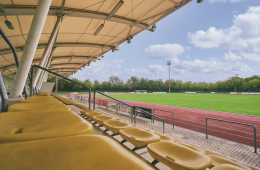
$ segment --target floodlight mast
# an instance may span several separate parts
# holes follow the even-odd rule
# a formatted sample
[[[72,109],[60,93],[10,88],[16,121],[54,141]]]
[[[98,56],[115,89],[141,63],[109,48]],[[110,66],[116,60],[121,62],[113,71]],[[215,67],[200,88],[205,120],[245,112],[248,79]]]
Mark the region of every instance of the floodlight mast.
[[[169,95],[170,93],[170,69],[171,61],[167,61],[168,68],[169,72]]]

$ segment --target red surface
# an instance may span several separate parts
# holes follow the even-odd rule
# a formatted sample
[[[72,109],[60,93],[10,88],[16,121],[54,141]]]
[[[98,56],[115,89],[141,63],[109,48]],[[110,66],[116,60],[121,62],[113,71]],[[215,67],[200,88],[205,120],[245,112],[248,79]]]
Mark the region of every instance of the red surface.
[[[235,114],[220,112],[204,110],[187,108],[171,106],[155,104],[146,103],[130,101],[126,101],[122,100],[126,103],[133,105],[150,108],[166,110],[174,112],[174,124],[177,126],[196,131],[204,133],[206,132],[206,123],[205,119],[208,117],[243,123],[251,124],[256,127],[257,137],[257,145],[259,149],[260,143],[260,117],[251,116]],[[208,120],[208,134],[233,141],[249,145],[254,146],[254,132],[252,127],[230,123],[223,122],[212,120]],[[155,115],[159,116],[165,119],[165,123],[172,124],[172,113],[169,113],[161,111],[155,111]],[[115,102],[114,100],[106,98],[96,97],[96,104],[98,104],[98,99],[103,100]],[[106,102],[101,100],[101,105],[106,106]],[[80,96],[88,97],[88,95],[77,95]]]

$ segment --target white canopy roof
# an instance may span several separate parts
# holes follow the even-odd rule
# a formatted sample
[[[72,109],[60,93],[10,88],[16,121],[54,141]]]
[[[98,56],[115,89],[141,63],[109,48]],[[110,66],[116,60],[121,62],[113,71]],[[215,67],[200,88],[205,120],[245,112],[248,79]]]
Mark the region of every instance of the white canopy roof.
[[[120,0],[66,0],[63,12],[65,16],[60,26],[53,55],[53,59],[51,63],[51,68],[59,68],[60,75],[68,76],[77,70],[100,57],[104,53],[108,52],[113,47],[125,42],[127,37],[130,35],[134,36],[144,30],[149,30],[152,25],[186,4],[192,0],[124,0],[124,3],[111,19],[107,17]],[[1,0],[1,3],[5,10],[8,20],[12,22],[14,30],[8,29],[4,22],[5,20],[4,16],[0,12],[0,26],[4,31],[16,49],[19,58],[21,57],[23,48],[25,44],[37,4],[37,0]],[[42,32],[34,58],[33,64],[38,64],[42,56],[45,47],[55,24],[57,17],[61,10],[61,6],[62,0],[52,0],[51,6]],[[16,67],[14,58],[10,48],[1,36],[0,41],[0,70],[2,74],[11,77],[15,77]],[[95,36],[93,35],[96,30],[105,21],[104,28]]]

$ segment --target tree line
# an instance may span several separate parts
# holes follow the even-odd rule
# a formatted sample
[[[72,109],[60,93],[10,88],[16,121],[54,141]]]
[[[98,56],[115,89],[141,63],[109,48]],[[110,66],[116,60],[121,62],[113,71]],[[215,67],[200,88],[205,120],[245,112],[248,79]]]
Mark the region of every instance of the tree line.
[[[237,76],[231,77],[223,81],[217,81],[216,83],[196,82],[187,81],[185,82],[178,80],[170,79],[170,86],[171,92],[193,91],[202,92],[260,92],[260,75],[254,75],[247,78],[241,78]],[[99,82],[98,80],[94,80],[94,83],[87,79],[83,81],[76,78],[71,79],[75,81],[83,84],[89,87],[93,90],[105,91],[124,92],[128,92],[136,90],[147,90],[148,92],[157,91],[163,91],[167,92],[169,88],[169,79],[163,82],[162,79],[154,80],[150,80],[146,78],[139,78],[135,76],[130,77],[125,83],[119,77],[115,76],[110,76],[108,81]],[[61,78],[58,78],[58,91],[86,91],[87,89],[81,86]],[[53,82],[55,78],[49,78],[48,81]]]

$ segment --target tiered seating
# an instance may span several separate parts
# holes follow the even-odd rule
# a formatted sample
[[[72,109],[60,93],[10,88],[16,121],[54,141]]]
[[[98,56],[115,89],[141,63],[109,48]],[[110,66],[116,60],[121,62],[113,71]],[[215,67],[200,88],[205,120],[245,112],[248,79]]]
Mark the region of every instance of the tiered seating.
[[[96,115],[98,116],[93,116],[93,120],[100,125],[103,125],[103,122],[111,120],[117,120],[113,117],[108,115]]]
[[[148,145],[147,148],[150,155],[156,160],[163,163],[173,169],[183,170],[186,169],[201,170],[205,169],[211,165],[211,158],[203,154],[176,143],[172,142],[156,142],[158,143],[153,143]]]
[[[112,132],[114,133],[112,134],[119,134],[119,130],[127,128],[133,127],[132,125],[126,122],[121,121],[109,120],[111,121],[106,121],[103,123],[104,127]]]
[[[233,161],[223,157],[216,155],[210,155],[208,156],[212,159],[212,163],[211,167],[216,167],[222,164],[228,164],[233,165],[242,169],[246,170],[250,170],[252,169],[246,166]]]
[[[67,105],[74,105],[80,108],[81,109],[87,110],[90,108],[84,105],[73,101],[60,96],[53,94],[52,92],[51,95],[58,99]]]
[[[201,153],[204,154],[206,153],[205,150],[203,150],[195,146],[182,142],[176,142],[179,144],[189,148],[196,151]]]
[[[15,170],[19,169],[30,170],[81,170],[83,169],[92,170],[156,170],[152,166],[145,162],[138,156],[129,150],[126,149],[111,138],[103,136],[93,135],[89,135],[87,136],[75,136],[32,141],[15,143],[0,145],[0,161],[1,169],[6,170]]]
[[[74,103],[74,105],[82,109],[88,110],[90,108],[86,106],[78,103]]]
[[[55,111],[70,111],[70,108],[66,107],[64,104],[57,102],[37,102],[33,103],[20,103],[14,104],[10,106],[9,105],[8,111],[11,112],[27,111],[31,111],[46,110],[50,110],[54,112]]]
[[[143,147],[149,144],[150,143],[159,142],[161,137],[153,133],[143,130],[139,128],[127,128],[125,129],[119,130],[119,133],[122,138],[127,141],[134,145],[137,148]]]
[[[76,102],[73,101],[60,96],[56,95],[52,93],[51,94],[52,96],[58,99],[67,105],[74,105]]]
[[[114,117],[108,114],[93,110],[86,110],[88,109],[80,111],[83,116],[90,120],[92,120],[99,124],[99,128],[102,124],[106,128],[105,131],[109,131],[113,132],[111,136],[120,135],[123,139],[120,143],[129,142],[135,146],[134,151],[141,148],[147,147],[149,153],[155,160],[151,163],[154,165],[159,162],[163,163],[171,168],[180,170],[189,169],[197,170],[201,170],[214,167],[218,169],[227,170],[235,170],[244,169],[249,170],[249,167],[244,168],[242,165],[237,166],[237,163],[229,160],[231,162],[225,161],[217,161],[214,157],[205,155],[206,152],[202,149],[197,147],[180,141],[159,133],[152,130],[143,128],[139,126],[132,124]],[[144,152],[140,154],[147,153]]]
[[[64,136],[68,136],[86,134],[91,134],[93,130],[93,126],[88,122],[82,119],[82,118],[70,111],[64,111],[54,112],[50,110],[46,111],[38,111],[16,112],[8,112],[0,114],[0,143],[6,143],[23,141],[44,139],[51,138],[55,138]]]
[[[36,95],[25,100],[20,103],[11,105],[8,112],[0,114],[0,161],[1,169],[26,169],[30,170],[39,169],[66,169],[70,170],[77,169],[88,169],[92,170],[97,169],[155,169],[154,167],[145,162],[139,157],[111,139],[103,136],[95,136],[91,135],[93,128],[92,124],[86,121],[73,112],[65,105],[53,97],[41,92],[41,95]],[[91,117],[101,124],[106,120],[115,119],[112,117],[89,109],[86,116]],[[79,103],[79,107],[83,108]]]
[[[36,95],[41,96],[49,96],[51,95],[47,92],[40,92]]]

